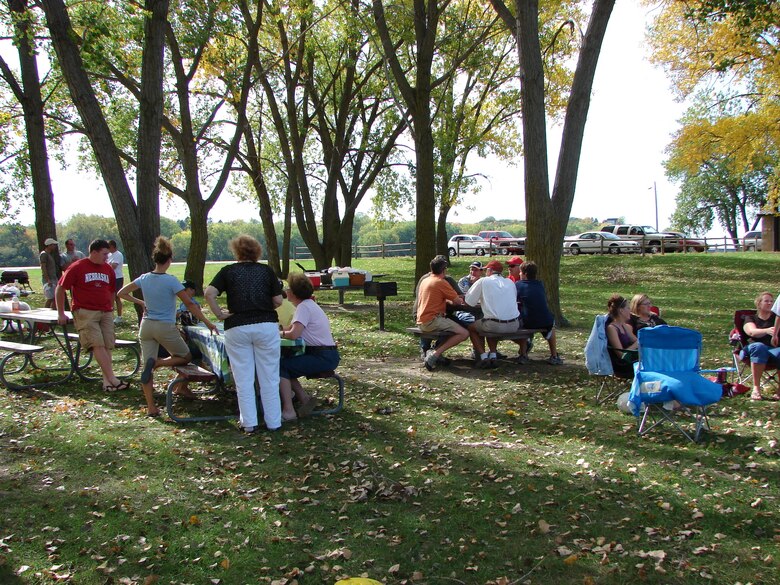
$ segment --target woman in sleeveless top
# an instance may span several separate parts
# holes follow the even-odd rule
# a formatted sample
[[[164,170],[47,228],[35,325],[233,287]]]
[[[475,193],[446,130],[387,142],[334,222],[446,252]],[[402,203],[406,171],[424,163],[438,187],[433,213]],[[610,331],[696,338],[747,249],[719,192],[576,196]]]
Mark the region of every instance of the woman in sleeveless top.
[[[638,360],[638,355],[636,351],[638,347],[638,342],[629,322],[631,314],[627,300],[618,294],[613,294],[610,298],[607,305],[610,318],[606,327],[607,338],[611,356],[618,359],[613,359],[613,366],[617,369],[624,365],[626,374],[633,373],[633,367],[629,373],[630,364]]]

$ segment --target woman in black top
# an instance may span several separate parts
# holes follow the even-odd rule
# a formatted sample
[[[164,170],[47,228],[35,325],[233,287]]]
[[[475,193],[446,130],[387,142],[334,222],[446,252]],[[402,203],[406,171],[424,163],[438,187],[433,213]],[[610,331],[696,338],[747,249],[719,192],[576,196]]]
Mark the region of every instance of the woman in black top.
[[[262,252],[261,244],[249,235],[241,235],[232,240],[229,244],[237,262],[223,267],[214,278],[204,292],[204,297],[217,318],[225,321],[225,345],[236,386],[240,413],[240,424],[245,432],[252,433],[258,429],[257,407],[255,389],[255,375],[258,379],[265,423],[269,430],[278,430],[282,423],[279,384],[280,337],[276,309],[282,302],[282,288],[276,274],[267,266],[258,262]],[[216,298],[225,291],[227,298],[227,311],[218,306]]]
[[[748,356],[751,363],[751,371],[753,379],[753,388],[750,399],[757,400],[762,400],[761,387],[761,378],[768,362],[772,361],[773,365],[780,365],[780,348],[772,346],[772,337],[774,329],[775,316],[771,309],[775,298],[771,293],[764,291],[759,294],[755,300],[756,314],[746,316],[743,329],[748,338],[749,343],[742,351],[743,356]],[[780,390],[773,395],[772,399],[780,401]]]
[[[635,294],[632,299],[630,305],[631,316],[629,321],[632,327],[635,336],[641,328],[652,327],[659,325],[665,325],[666,322],[651,310],[652,306],[652,302],[646,294]]]

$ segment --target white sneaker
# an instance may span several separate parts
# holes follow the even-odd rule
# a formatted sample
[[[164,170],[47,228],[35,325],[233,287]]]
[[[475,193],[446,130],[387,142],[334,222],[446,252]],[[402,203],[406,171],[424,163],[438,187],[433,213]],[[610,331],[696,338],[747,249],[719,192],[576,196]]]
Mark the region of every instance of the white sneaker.
[[[115,325],[120,324],[124,321],[123,320],[121,316],[116,316],[113,321],[113,322]]]

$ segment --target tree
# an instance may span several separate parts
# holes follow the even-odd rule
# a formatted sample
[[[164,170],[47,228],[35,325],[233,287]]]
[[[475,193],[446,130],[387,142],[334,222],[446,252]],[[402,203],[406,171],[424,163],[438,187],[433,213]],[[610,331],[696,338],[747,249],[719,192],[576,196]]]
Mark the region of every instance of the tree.
[[[456,83],[453,79],[462,63],[473,55],[492,33],[494,18],[467,19],[457,10],[447,11],[454,0],[415,0],[406,4],[386,3],[381,0],[372,0],[372,11],[377,33],[391,77],[399,95],[399,107],[403,107],[409,129],[415,144],[415,206],[417,252],[415,272],[418,279],[429,270],[430,259],[436,252],[436,176],[434,122],[436,114],[434,106],[434,90],[448,83]],[[465,25],[466,21],[475,27],[471,30]]]
[[[0,75],[9,87],[23,111],[26,140],[26,154],[18,157],[17,168],[25,181],[29,178],[32,185],[33,202],[35,210],[35,224],[38,241],[38,249],[43,249],[43,241],[50,236],[56,238],[56,227],[54,213],[54,195],[51,184],[44,112],[44,105],[37,63],[38,51],[35,40],[35,31],[37,27],[33,13],[28,6],[26,0],[7,0],[13,27],[14,42],[17,47],[21,77],[21,84],[5,60],[0,55]]]
[[[682,127],[667,150],[669,155],[665,163],[668,177],[681,183],[681,190],[677,198],[677,207],[673,216],[673,224],[683,230],[708,231],[716,219],[737,244],[740,225],[744,231],[749,231],[751,218],[766,204],[768,184],[777,165],[778,153],[771,143],[767,130],[755,126],[756,118],[753,114],[731,115],[724,111],[722,116],[707,114],[707,110],[694,107],[687,113]]]
[[[105,183],[116,219],[132,278],[152,267],[149,252],[153,242],[144,240],[139,226],[140,218],[137,206],[132,196],[122,164],[120,153],[102,110],[82,59],[77,41],[79,37],[74,30],[63,0],[41,0],[58,63],[74,104],[78,111],[97,163]],[[146,70],[148,75],[154,80],[154,71]],[[159,231],[159,215],[155,224]],[[139,174],[148,170],[138,169]],[[151,115],[146,121],[153,120]],[[153,26],[149,30],[158,30]]]
[[[684,152],[690,161],[714,161],[720,176],[724,171],[730,184],[745,172],[746,184],[753,184],[757,169],[762,175],[771,167],[771,173],[767,176],[766,211],[777,211],[780,188],[780,167],[777,154],[780,149],[780,126],[776,123],[780,113],[780,70],[778,58],[777,38],[780,34],[780,7],[777,3],[760,0],[737,1],[717,0],[695,0],[685,3],[665,2],[649,33],[653,49],[653,59],[664,66],[680,96],[694,98],[695,103],[683,120],[685,127],[669,148],[679,160]],[[769,155],[770,161],[755,159],[763,154]],[[727,224],[736,225],[742,221],[728,220]],[[711,175],[702,182],[713,180]],[[697,135],[702,141],[696,145]],[[680,209],[680,218],[686,209]]]
[[[527,236],[526,257],[539,265],[540,277],[545,284],[550,307],[560,325],[567,323],[561,311],[559,290],[562,243],[574,199],[578,168],[594,75],[605,32],[614,4],[614,0],[595,0],[582,41],[565,111],[561,143],[553,188],[551,194],[548,170],[545,103],[546,91],[543,51],[540,41],[540,20],[538,0],[514,0],[514,14],[502,0],[491,0],[492,5],[517,41],[520,64],[524,155],[524,181],[527,223]]]
[[[389,100],[390,95],[381,77],[381,57],[368,42],[368,34],[360,18],[358,0],[329,2],[269,3],[267,10],[267,42],[255,57],[255,71],[262,87],[261,106],[253,108],[244,137],[245,152],[238,159],[251,181],[259,203],[268,242],[273,236],[271,210],[275,208],[284,212],[281,272],[286,274],[289,264],[287,253],[293,215],[298,229],[319,268],[328,267],[333,259],[342,266],[351,263],[351,244],[354,216],[358,206],[393,156],[396,140],[404,128],[404,122]]]

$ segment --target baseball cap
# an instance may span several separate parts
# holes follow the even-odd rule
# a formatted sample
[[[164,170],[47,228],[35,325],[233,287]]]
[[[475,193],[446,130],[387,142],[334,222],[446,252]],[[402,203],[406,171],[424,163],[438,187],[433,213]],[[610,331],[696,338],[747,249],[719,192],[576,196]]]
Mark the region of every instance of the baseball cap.
[[[44,245],[47,246],[51,245],[53,244],[58,245],[58,241],[52,238],[48,238],[44,241]]]
[[[477,268],[481,270],[484,270],[484,267],[480,261],[475,261],[470,264],[470,268]]]
[[[517,256],[513,257],[507,261],[507,265],[510,266],[518,266],[522,265],[524,261],[521,257]]]
[[[193,281],[189,280],[182,280],[181,282],[182,286],[186,289],[186,288],[197,289],[196,285]]]
[[[486,269],[491,269],[492,271],[500,273],[503,272],[503,267],[502,263],[496,260],[492,260],[486,265]]]

